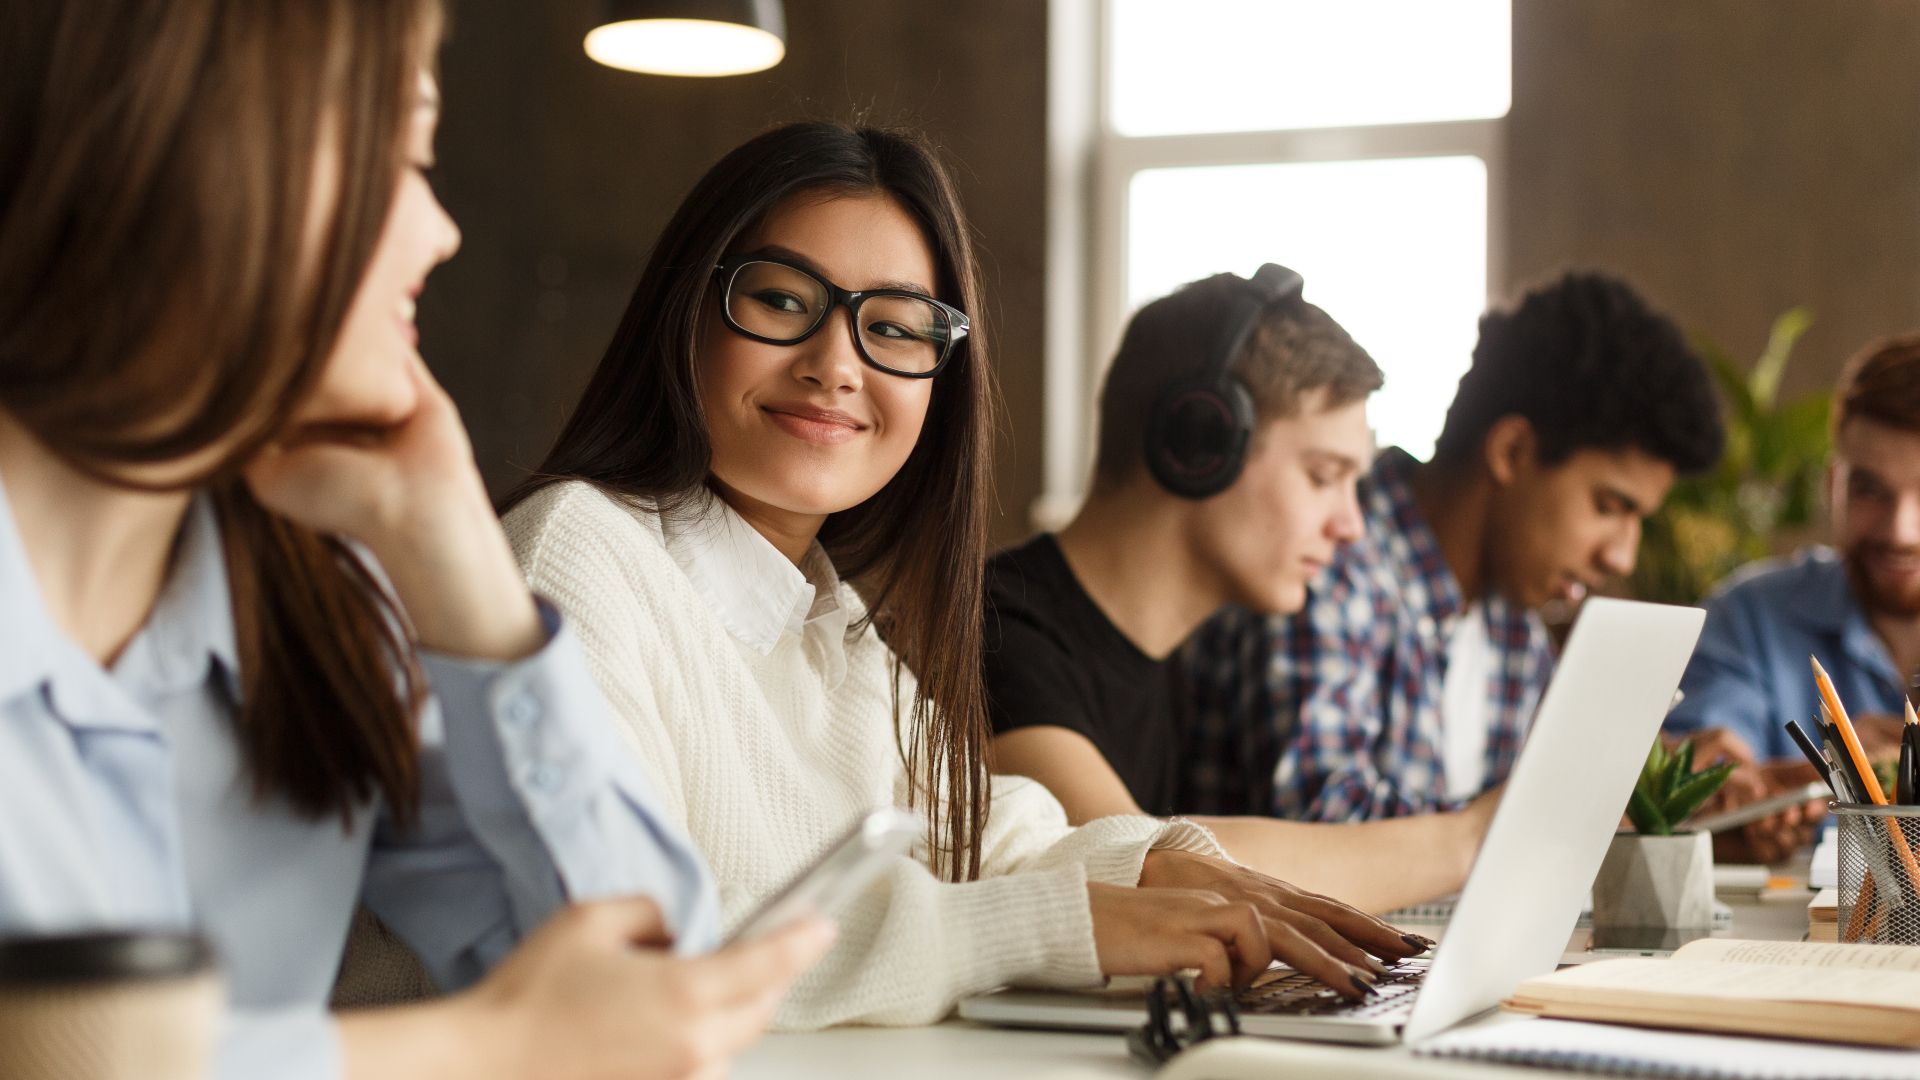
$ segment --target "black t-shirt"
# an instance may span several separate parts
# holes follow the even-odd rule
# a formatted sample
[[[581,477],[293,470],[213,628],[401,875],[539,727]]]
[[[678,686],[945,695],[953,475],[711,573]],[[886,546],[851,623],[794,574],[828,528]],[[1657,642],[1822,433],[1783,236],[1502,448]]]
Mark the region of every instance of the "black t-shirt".
[[[987,604],[985,635],[985,672],[991,722],[996,734],[1031,726],[1060,726],[1083,734],[1099,749],[1146,813],[1160,815],[1175,813],[1180,745],[1179,673],[1173,658],[1157,661],[1141,652],[1104,614],[1074,576],[1053,534],[1042,534],[1023,545],[997,554],[986,564]]]

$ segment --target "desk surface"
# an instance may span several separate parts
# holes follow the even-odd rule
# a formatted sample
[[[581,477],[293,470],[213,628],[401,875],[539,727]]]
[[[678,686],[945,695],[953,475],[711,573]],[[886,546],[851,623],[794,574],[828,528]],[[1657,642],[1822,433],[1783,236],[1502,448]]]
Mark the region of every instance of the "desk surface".
[[[919,1080],[955,1080],[985,1076],[1001,1080],[1138,1080],[1150,1074],[1128,1058],[1121,1036],[1008,1030],[955,1020],[927,1028],[843,1028],[814,1033],[767,1036],[736,1064],[733,1075],[740,1080],[892,1080],[909,1076]],[[1404,1048],[1358,1048],[1274,1040],[1263,1044],[1263,1062],[1288,1065],[1293,1075],[1389,1078],[1499,1076],[1504,1080],[1538,1076],[1563,1078],[1568,1074],[1417,1059]],[[1766,902],[1722,896],[1735,913],[1729,937],[1797,941],[1805,935],[1807,892],[1798,891],[1771,896]],[[1583,949],[1588,931],[1577,931],[1570,946]],[[1499,1022],[1497,1015],[1475,1022]]]

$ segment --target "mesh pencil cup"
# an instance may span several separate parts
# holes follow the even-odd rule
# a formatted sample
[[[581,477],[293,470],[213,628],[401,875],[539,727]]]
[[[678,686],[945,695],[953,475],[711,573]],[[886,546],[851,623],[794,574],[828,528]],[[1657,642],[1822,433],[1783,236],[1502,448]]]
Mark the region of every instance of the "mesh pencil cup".
[[[1838,829],[1839,941],[1920,946],[1920,806],[1832,803]]]

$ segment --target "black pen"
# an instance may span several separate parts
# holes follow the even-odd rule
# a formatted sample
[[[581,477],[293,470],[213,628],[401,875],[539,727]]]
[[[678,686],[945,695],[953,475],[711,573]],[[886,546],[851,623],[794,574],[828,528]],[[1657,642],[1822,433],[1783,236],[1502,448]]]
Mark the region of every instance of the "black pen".
[[[1824,755],[1830,766],[1832,785],[1841,802],[1850,804],[1861,802],[1862,793],[1850,762],[1838,748],[1837,740],[1830,735],[1823,738]]]
[[[1905,703],[1905,722],[1902,729],[1901,743],[1896,776],[1896,803],[1911,805],[1920,800],[1920,722],[1910,701]]]
[[[1844,779],[1851,803],[1869,803],[1865,782],[1846,747],[1837,725],[1830,721],[1823,723],[1824,738],[1829,760],[1835,769]]]
[[[1821,780],[1832,790],[1834,786],[1830,768],[1826,763],[1820,751],[1797,722],[1789,720],[1783,725],[1797,746],[1816,770]]]
[[[1915,764],[1915,728],[1909,724],[1903,729],[1896,776],[1896,785],[1895,803],[1909,806],[1915,802],[1915,789],[1913,771]]]

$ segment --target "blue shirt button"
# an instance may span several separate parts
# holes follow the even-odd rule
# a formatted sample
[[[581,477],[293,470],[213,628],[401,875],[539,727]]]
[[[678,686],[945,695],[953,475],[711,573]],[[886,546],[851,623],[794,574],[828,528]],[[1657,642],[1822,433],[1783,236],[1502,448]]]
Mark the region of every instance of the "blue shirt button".
[[[525,781],[529,789],[540,794],[551,794],[559,788],[562,782],[561,770],[548,763],[540,763],[531,767],[525,774]]]
[[[504,718],[511,725],[521,728],[529,726],[539,717],[540,709],[539,705],[530,694],[522,692],[507,700],[504,707]]]

